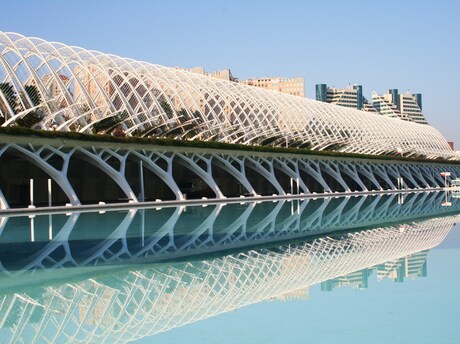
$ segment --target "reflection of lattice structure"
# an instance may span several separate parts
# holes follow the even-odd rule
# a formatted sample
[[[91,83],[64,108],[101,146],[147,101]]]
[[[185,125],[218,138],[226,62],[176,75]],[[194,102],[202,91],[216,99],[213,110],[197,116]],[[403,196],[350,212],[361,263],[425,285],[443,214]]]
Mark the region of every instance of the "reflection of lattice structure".
[[[312,199],[290,202],[286,201],[237,204],[199,206],[143,210],[132,209],[126,212],[90,213],[51,216],[45,215],[23,220],[23,227],[19,228],[15,219],[2,218],[0,230],[2,242],[8,242],[9,238],[22,238],[21,250],[26,252],[31,233],[41,234],[41,243],[37,249],[31,241],[28,256],[8,261],[7,252],[0,260],[3,275],[20,276],[24,271],[47,268],[52,269],[77,266],[81,267],[110,264],[118,264],[122,261],[136,262],[155,259],[159,260],[183,258],[196,254],[217,252],[223,249],[240,249],[256,244],[264,244],[328,233],[344,229],[348,230],[415,220],[421,216],[426,217],[459,213],[460,203],[453,199],[451,207],[443,207],[444,193],[416,193],[406,195],[404,203],[400,204],[400,195],[390,195]],[[98,232],[88,233],[87,226],[98,227]],[[92,246],[80,245],[86,240],[91,240]],[[54,226],[49,237],[50,222]]]
[[[126,134],[164,136],[187,139],[215,140],[234,143],[306,146],[319,150],[331,148],[343,151],[374,154],[393,153],[400,148],[408,154],[422,156],[451,158],[455,155],[439,132],[432,127],[403,122],[351,109],[333,106],[299,97],[291,96],[184,71],[68,46],[10,33],[0,33],[0,102],[3,125],[10,125],[21,119],[28,119],[32,126],[45,129],[72,130],[82,132],[109,131],[121,124]],[[50,93],[49,85],[55,85],[60,92]],[[51,75],[55,80],[43,80]],[[25,88],[33,83],[34,88]],[[110,121],[103,120],[112,117]]]
[[[280,246],[274,250],[261,249],[208,260],[152,266],[136,270],[123,271],[92,278],[79,282],[48,286],[30,291],[0,295],[0,334],[5,342],[32,343],[45,341],[68,342],[125,342],[162,332],[179,326],[297,290],[307,288],[311,285],[434,247],[444,239],[458,218],[454,216],[410,223],[402,232],[399,226],[380,228],[342,235],[338,238],[324,237],[305,244]]]

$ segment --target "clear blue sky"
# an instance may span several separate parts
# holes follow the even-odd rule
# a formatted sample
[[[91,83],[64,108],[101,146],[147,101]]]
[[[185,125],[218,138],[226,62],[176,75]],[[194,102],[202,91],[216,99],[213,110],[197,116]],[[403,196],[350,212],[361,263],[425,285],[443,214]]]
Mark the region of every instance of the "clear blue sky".
[[[460,77],[460,1],[450,0],[427,1],[423,0],[347,1],[332,0],[326,1],[249,1],[245,0],[179,1],[116,0],[44,1],[5,1],[1,2],[0,30],[15,32],[164,65],[189,67],[201,66],[210,71],[229,67],[235,76],[242,78],[257,76],[304,76],[306,83],[306,97],[314,98],[314,84],[321,83],[343,87],[350,83],[361,83],[367,98],[373,90],[382,93],[391,88],[423,94],[423,108],[429,122],[460,148],[460,118],[458,85]]]

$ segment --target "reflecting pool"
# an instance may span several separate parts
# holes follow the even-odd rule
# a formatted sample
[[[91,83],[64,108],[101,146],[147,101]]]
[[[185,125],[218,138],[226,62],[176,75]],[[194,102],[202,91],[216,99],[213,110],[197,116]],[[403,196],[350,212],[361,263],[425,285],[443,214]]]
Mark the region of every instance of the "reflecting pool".
[[[122,343],[136,341],[140,343],[329,343],[334,342],[361,343],[457,343],[460,330],[456,324],[459,318],[460,236],[455,224],[460,217],[460,200],[440,192],[420,192],[416,193],[348,197],[310,198],[290,200],[189,205],[143,209],[135,208],[113,211],[52,213],[41,213],[0,217],[0,343],[22,343]]]

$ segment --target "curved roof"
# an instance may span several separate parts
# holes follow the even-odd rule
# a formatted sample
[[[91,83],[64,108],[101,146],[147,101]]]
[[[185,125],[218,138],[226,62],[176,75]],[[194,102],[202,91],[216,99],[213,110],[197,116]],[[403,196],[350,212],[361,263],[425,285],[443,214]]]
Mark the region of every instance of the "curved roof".
[[[303,147],[320,150],[326,149],[367,154],[393,154],[400,150],[406,155],[451,158],[455,156],[443,136],[433,127],[400,120],[245,85],[163,66],[50,42],[13,33],[0,33],[0,113],[3,126],[18,124],[49,130],[89,132],[108,132],[122,129],[126,135],[173,137],[179,139],[194,139],[246,144]]]

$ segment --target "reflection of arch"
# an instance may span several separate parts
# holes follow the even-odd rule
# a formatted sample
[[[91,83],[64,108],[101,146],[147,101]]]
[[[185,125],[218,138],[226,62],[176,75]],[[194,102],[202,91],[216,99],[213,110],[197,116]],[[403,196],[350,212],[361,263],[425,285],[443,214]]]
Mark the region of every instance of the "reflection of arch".
[[[128,249],[126,241],[127,237],[126,233],[137,212],[138,211],[134,209],[130,209],[127,213],[123,220],[111,234],[104,241],[93,247],[89,251],[89,257],[85,258],[80,264],[84,265],[97,263],[98,260],[118,260],[121,255],[126,255],[126,257],[131,257],[131,254]],[[105,257],[106,251],[110,251],[109,248],[120,239],[122,245],[121,249],[117,252],[110,252],[110,257]]]
[[[268,234],[269,233],[273,234],[275,231],[276,218],[278,214],[281,210],[286,201],[285,200],[281,200],[276,203],[276,205],[265,217],[265,218],[251,226],[247,226],[246,229],[247,237],[252,240],[257,239],[263,236],[263,235],[267,233],[263,231],[267,228],[269,228]]]
[[[246,234],[247,226],[247,222],[249,217],[253,211],[256,205],[255,203],[250,203],[240,216],[230,224],[223,229],[219,229],[219,232],[227,233],[220,238],[218,238],[216,243],[217,245],[226,244],[230,244],[234,241],[240,241],[238,236],[234,235],[242,228],[240,236],[243,236],[243,243],[244,241],[244,237]],[[215,231],[212,232],[215,234]]]
[[[7,223],[9,218],[8,217],[4,217],[0,216],[0,237],[3,232],[3,228],[4,229]]]
[[[79,276],[75,281],[57,282],[51,278],[36,282],[42,293],[33,292],[34,286],[8,291],[1,298],[4,311],[0,316],[0,322],[7,324],[20,324],[7,333],[6,341],[25,341],[32,335],[39,341],[49,339],[49,333],[57,328],[64,329],[56,332],[55,342],[68,342],[77,337],[85,342],[129,342],[146,335],[153,335],[181,325],[241,307],[248,304],[274,298],[294,290],[305,290],[312,285],[357,271],[370,268],[435,246],[441,242],[449,232],[456,218],[449,217],[408,224],[409,230],[401,231],[398,225],[381,227],[344,234],[339,237],[323,237],[300,243],[281,244],[272,249],[254,249],[249,252],[239,252],[216,257],[200,257],[191,261],[167,263],[99,271],[91,269],[86,270],[86,277]],[[41,318],[34,317],[37,313]]]
[[[304,212],[302,212],[299,221],[299,225],[305,228],[309,228],[312,232],[316,226],[317,228],[319,223],[320,225],[322,221],[322,216],[328,204],[329,204],[330,198],[326,198],[318,200],[307,202],[304,208]],[[318,201],[321,202],[319,206],[316,205]],[[311,209],[314,204],[316,206]]]
[[[283,206],[280,210],[276,216],[274,224],[275,228],[275,236],[287,236],[291,237],[296,236],[300,234],[305,236],[305,233],[302,233],[301,227],[299,227],[299,223],[302,211],[304,210],[308,202],[304,202],[303,201],[301,205],[298,201],[289,200],[283,204]],[[297,228],[293,232],[292,228]]]
[[[69,218],[65,223],[58,233],[43,249],[39,251],[30,258],[30,263],[21,268],[21,270],[25,270],[37,268],[44,267],[44,262],[48,261],[49,263],[51,254],[57,250],[58,248],[62,247],[65,254],[59,261],[55,262],[53,266],[46,268],[55,268],[62,267],[68,263],[75,264],[76,266],[76,261],[75,261],[69,248],[69,243],[68,239],[79,217],[79,213],[72,213]]]
[[[213,205],[212,211],[205,217],[200,219],[200,224],[196,226],[186,235],[175,238],[175,248],[180,251],[181,250],[189,250],[191,247],[196,249],[205,246],[209,243],[214,245],[213,231],[214,223],[221,210],[224,205],[221,203],[219,204]],[[178,222],[174,223],[177,227]]]
[[[129,210],[120,215],[123,218],[115,223],[101,219],[98,233],[110,233],[89,249],[82,251],[80,244],[73,248],[74,238],[81,238],[78,231],[86,227],[75,225],[79,214],[75,213],[58,228],[54,229],[55,236],[42,247],[33,245],[29,258],[20,261],[26,269],[57,268],[67,264],[74,266],[83,266],[108,263],[125,259],[129,261],[151,258],[161,260],[181,256],[223,250],[312,234],[330,233],[336,230],[370,227],[392,223],[417,220],[420,216],[427,217],[454,214],[459,211],[460,202],[455,202],[451,208],[442,207],[441,203],[445,197],[443,193],[420,192],[406,194],[404,203],[398,203],[400,195],[394,193],[376,196],[311,198],[301,202],[282,200],[275,203],[269,202],[244,202],[247,206],[219,204],[203,208],[199,205],[188,207],[187,213],[184,206],[159,210]],[[148,231],[149,235],[144,237],[145,231],[138,231],[140,222],[133,222],[137,213],[141,216],[150,211],[149,219],[160,227],[152,231]],[[4,226],[6,235],[14,228],[14,223],[7,223],[8,217],[0,217],[0,236]],[[146,240],[133,240],[133,229]],[[149,223],[141,218],[141,228],[150,228]],[[189,231],[190,223],[197,223],[194,232]],[[290,204],[296,206],[289,211]],[[64,250],[64,256],[58,253]],[[158,219],[165,220],[162,224]],[[233,216],[228,217],[229,211]],[[79,221],[85,219],[80,216]]]
[[[345,222],[349,224],[353,224],[359,221],[360,217],[364,215],[360,212],[360,211],[364,203],[368,196],[367,195],[359,198],[357,203],[352,206],[347,208],[348,204],[344,205],[342,213],[340,217],[340,221]],[[391,202],[390,203],[386,203],[386,207],[384,206],[386,209]],[[393,195],[389,197],[390,201]]]
[[[168,250],[172,247],[174,248],[175,246],[173,230],[172,230],[177,222],[185,207],[176,207],[174,212],[168,219],[155,233],[155,234],[145,240],[145,243],[141,250],[140,250],[132,256],[136,258],[151,254],[156,254],[161,253]],[[165,237],[169,238],[166,244],[164,243],[161,245],[158,243]]]

